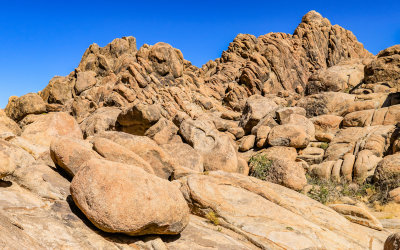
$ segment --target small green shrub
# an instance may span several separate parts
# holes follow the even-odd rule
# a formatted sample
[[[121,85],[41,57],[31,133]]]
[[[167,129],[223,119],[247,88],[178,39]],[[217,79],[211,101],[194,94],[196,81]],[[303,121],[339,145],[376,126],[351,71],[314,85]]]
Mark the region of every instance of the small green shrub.
[[[266,180],[266,178],[268,175],[270,168],[272,164],[272,161],[268,159],[265,155],[261,154],[257,154],[259,155],[255,155],[250,159],[249,163],[250,171],[250,175],[257,178],[262,180]]]
[[[329,143],[325,142],[322,142],[319,147],[325,150],[329,147]]]
[[[213,224],[216,226],[218,226],[220,222],[219,221],[219,220],[216,214],[212,211],[211,211],[207,213],[205,217]]]

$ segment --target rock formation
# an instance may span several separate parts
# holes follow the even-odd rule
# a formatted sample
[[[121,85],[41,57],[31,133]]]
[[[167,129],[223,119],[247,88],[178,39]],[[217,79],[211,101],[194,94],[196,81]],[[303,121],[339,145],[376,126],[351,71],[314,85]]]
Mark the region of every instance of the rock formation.
[[[46,249],[50,248],[93,249],[380,249],[398,249],[398,235],[394,234],[386,239],[400,224],[382,215],[386,203],[396,207],[399,201],[400,151],[400,105],[398,89],[400,78],[400,46],[395,45],[374,56],[364,49],[351,32],[331,23],[314,10],[305,15],[293,34],[271,33],[257,37],[240,33],[219,58],[198,68],[185,59],[180,51],[165,43],[137,47],[134,37],[117,38],[105,47],[90,45],[76,69],[65,77],[55,76],[41,92],[10,98],[6,108],[0,112],[0,249]]]

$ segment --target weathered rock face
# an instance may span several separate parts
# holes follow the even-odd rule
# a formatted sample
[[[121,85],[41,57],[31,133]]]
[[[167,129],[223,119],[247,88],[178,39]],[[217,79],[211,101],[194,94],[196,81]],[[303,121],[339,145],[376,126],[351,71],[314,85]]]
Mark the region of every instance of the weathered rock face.
[[[339,129],[339,127],[344,117],[332,115],[319,115],[321,116],[317,116],[310,119],[314,124],[315,130],[315,135],[316,139],[320,141],[329,142],[334,138],[335,134]]]
[[[381,247],[386,237],[386,233],[381,233],[369,228],[354,224],[327,207],[296,192],[272,183],[245,176],[218,171],[209,173],[209,175],[191,175],[181,181],[183,185],[181,189],[193,210],[205,217],[212,212],[221,225],[226,225],[233,230],[246,236],[255,245],[260,248],[291,248],[295,249],[319,247],[332,248],[344,248],[361,249],[368,248],[372,243],[372,249]]]
[[[124,110],[118,117],[118,123],[124,127],[124,131],[137,135],[144,135],[145,131],[158,121],[161,117],[160,112],[160,108],[155,105],[151,105],[137,104],[139,105],[134,105]]]
[[[272,156],[272,163],[268,170],[268,174],[266,180],[274,183],[279,184],[297,191],[302,190],[307,183],[305,172],[302,166],[297,162],[285,159],[280,159]]]
[[[150,174],[154,174],[154,171],[150,164],[138,155],[132,151],[110,140],[104,138],[98,137],[93,138],[93,149],[103,157],[108,160],[126,164],[130,165],[134,165],[143,169]]]
[[[285,146],[297,148],[302,148],[306,147],[309,142],[309,138],[304,128],[301,126],[289,124],[285,124],[287,125],[282,125],[272,128],[268,136],[268,143],[273,146]]]
[[[46,106],[45,102],[41,99],[39,95],[35,93],[30,93],[18,98],[16,97],[11,97],[9,102],[6,108],[5,109],[5,113],[11,118],[16,121],[20,121],[21,120],[26,116],[30,114],[38,114],[45,113],[46,111]]]
[[[275,110],[279,107],[278,106],[274,101],[267,98],[260,97],[258,98],[249,99],[246,103],[245,107],[243,111],[243,116],[241,117],[240,124],[247,133],[249,133],[253,127],[257,125],[260,121],[263,118],[269,114],[274,115]]]
[[[0,111],[0,137],[4,137],[1,135],[5,135],[4,136],[9,133],[11,133],[15,135],[19,135],[21,134],[21,130],[17,123],[8,117],[6,116],[4,112]]]
[[[374,175],[374,179],[379,182],[386,182],[395,181],[398,177],[400,174],[400,154],[393,154],[395,155],[390,155],[385,157],[378,165],[376,168]]]
[[[71,184],[71,195],[78,206],[89,219],[99,228],[106,232],[119,233],[124,233],[130,235],[161,234],[178,234],[185,228],[188,223],[189,209],[182,195],[176,186],[167,181],[147,173],[143,170],[133,165],[128,165],[100,160],[91,160],[86,163],[82,170],[77,173]]]
[[[156,175],[162,178],[167,179],[171,176],[176,166],[171,157],[155,142],[148,137],[131,135],[126,133],[116,132],[112,131],[108,131],[100,134],[97,136],[108,139],[133,152],[139,156],[149,164],[154,171]]]
[[[91,149],[92,145],[82,140],[66,137],[58,137],[52,140],[50,147],[50,151],[51,157],[55,164],[59,166],[65,170],[70,176],[74,176],[80,169],[83,164],[87,161],[93,158],[102,158],[98,155]]]
[[[201,154],[197,152],[197,151],[187,144],[183,143],[173,143],[169,144],[163,144],[162,147],[170,156],[179,168],[186,168],[199,172],[203,172],[204,170],[203,162],[203,158]]]
[[[386,82],[389,86],[394,87],[398,87],[399,82],[400,78],[400,69],[399,65],[400,59],[400,45],[395,45],[384,50],[378,53],[377,58],[365,67],[365,83],[371,83]]]
[[[204,164],[204,169],[208,171],[217,170],[223,170],[229,172],[238,172],[238,163],[236,151],[230,140],[230,138],[225,135],[219,133],[210,122],[199,120],[184,120],[180,126],[180,133],[184,139],[188,143],[203,156]]]
[[[82,133],[77,123],[74,118],[67,114],[62,112],[52,113],[46,114],[41,116],[32,123],[24,127],[23,131],[21,135],[22,137],[35,144],[46,146],[50,146],[51,142],[55,137],[60,136],[66,136],[78,139],[82,139],[83,137]]]
[[[13,173],[16,167],[15,164],[11,158],[5,153],[1,151],[0,152],[0,179]]]
[[[80,127],[85,137],[92,136],[97,133],[101,133],[102,132],[111,130],[115,130],[117,126],[117,119],[122,110],[117,108],[107,107],[99,108],[83,121],[80,125]]]
[[[322,69],[313,74],[309,79],[306,88],[306,94],[315,94],[321,92],[332,91],[336,92],[341,91],[352,88],[360,84],[364,77],[364,65],[360,62],[348,62],[330,67],[326,69]]]

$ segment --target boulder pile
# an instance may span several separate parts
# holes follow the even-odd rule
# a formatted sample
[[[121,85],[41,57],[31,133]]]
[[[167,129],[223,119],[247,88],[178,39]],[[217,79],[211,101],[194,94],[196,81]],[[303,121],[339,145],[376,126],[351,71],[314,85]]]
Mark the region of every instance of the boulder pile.
[[[397,234],[388,237],[392,231],[367,203],[357,202],[348,197],[327,202],[325,185],[336,185],[334,190],[364,185],[386,188],[385,201],[399,202],[400,172],[400,93],[400,44],[387,48],[375,56],[368,52],[352,33],[312,11],[305,15],[293,34],[271,33],[257,37],[239,34],[219,58],[198,68],[185,59],[180,51],[166,43],[146,44],[137,49],[135,37],[120,37],[104,47],[94,44],[89,46],[77,68],[66,77],[53,77],[43,91],[10,98],[6,107],[0,114],[0,248],[13,249],[69,248],[78,249],[380,249],[395,249],[399,242]]]

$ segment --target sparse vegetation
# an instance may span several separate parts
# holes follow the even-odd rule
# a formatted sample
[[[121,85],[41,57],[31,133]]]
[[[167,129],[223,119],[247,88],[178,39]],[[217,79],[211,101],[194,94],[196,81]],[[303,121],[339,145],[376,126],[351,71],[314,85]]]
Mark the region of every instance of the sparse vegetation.
[[[260,154],[252,156],[249,162],[250,171],[250,175],[257,178],[262,180],[266,180],[267,175],[268,177],[268,172],[272,164],[272,161],[262,154]]]
[[[325,150],[329,147],[329,143],[325,142],[322,142],[319,147]]]
[[[383,180],[379,181],[379,183],[375,183],[376,191],[377,191],[373,198],[374,201],[378,201],[382,203],[386,203],[390,200],[389,193],[392,190],[396,188],[400,187],[400,175],[394,175],[389,177],[388,177]]]
[[[285,228],[290,231],[294,231],[294,229],[293,228],[288,226],[288,227]]]
[[[205,217],[213,224],[216,226],[218,226],[220,223],[218,218],[216,214],[212,211],[211,211],[207,213]]]
[[[336,201],[345,196],[356,200],[365,201],[369,201],[377,192],[375,186],[369,183],[365,182],[357,184],[358,183],[351,183],[347,181],[343,180],[339,183],[329,180],[323,180],[307,175],[307,179],[309,184],[313,185],[312,189],[307,193],[309,197],[320,202],[324,204]]]

